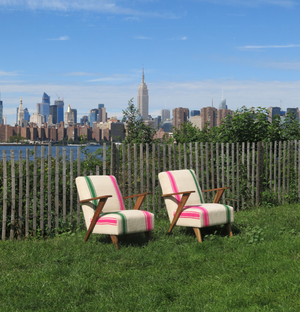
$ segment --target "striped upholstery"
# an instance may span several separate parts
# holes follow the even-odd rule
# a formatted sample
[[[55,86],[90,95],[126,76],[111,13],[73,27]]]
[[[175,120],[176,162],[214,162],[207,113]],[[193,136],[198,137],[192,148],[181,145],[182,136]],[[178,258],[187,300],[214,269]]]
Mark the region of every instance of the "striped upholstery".
[[[195,172],[190,169],[179,170],[163,172],[159,173],[159,181],[164,195],[165,194],[187,191],[194,191],[196,192],[191,194],[176,224],[179,226],[187,226],[200,228],[214,225],[230,223],[234,221],[234,215],[233,208],[229,206],[220,204],[206,203],[203,202],[203,196],[199,185],[195,176]],[[181,199],[181,195],[176,195],[164,198],[170,221],[171,223],[179,203]]]
[[[139,210],[125,210],[125,207],[121,192],[114,176],[88,176],[84,177],[76,177],[76,184],[80,200],[92,198],[107,195],[112,195],[112,197],[108,198],[106,203],[93,231],[93,233],[114,235],[150,231],[154,229],[154,215],[150,212]],[[99,200],[95,200],[84,203],[82,205],[86,226],[88,229],[89,227]]]

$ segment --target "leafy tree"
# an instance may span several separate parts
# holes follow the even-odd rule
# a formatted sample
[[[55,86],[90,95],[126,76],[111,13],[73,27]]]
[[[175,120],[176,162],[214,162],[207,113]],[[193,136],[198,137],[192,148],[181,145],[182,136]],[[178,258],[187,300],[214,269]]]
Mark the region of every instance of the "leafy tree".
[[[123,114],[123,119],[122,121],[126,123],[126,125],[125,130],[127,134],[125,138],[125,143],[152,143],[153,141],[153,137],[155,133],[155,130],[151,127],[144,124],[138,113],[139,113],[138,109],[134,106],[133,101],[133,99],[134,98],[130,99],[128,103],[128,107],[124,110],[122,110]]]

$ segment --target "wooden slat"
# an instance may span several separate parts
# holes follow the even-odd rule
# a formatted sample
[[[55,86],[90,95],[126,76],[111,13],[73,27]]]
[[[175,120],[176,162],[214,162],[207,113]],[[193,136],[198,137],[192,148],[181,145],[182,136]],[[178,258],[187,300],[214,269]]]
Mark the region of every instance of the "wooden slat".
[[[287,163],[287,177],[286,188],[287,186],[286,191],[286,192],[289,196],[290,186],[290,174],[291,158],[291,141],[288,141],[287,144],[288,145],[287,152],[286,165]]]
[[[10,229],[10,239],[11,241],[14,237],[15,227],[15,221],[16,203],[16,186],[15,167],[15,159],[14,152],[15,151],[11,150],[11,210]]]
[[[261,165],[261,154],[262,144],[263,143],[259,142],[257,144],[257,158],[256,175],[256,204],[259,205],[260,199],[260,187],[262,166]]]
[[[131,194],[131,145],[129,144],[127,145],[128,151],[128,159],[127,157],[128,161],[128,196],[131,196],[132,192]],[[128,200],[129,209],[131,209],[132,205],[131,199]]]
[[[194,169],[193,166],[193,159],[192,155],[193,157],[192,142],[190,142],[189,145],[189,150],[190,154],[189,152],[190,160],[190,169]]]
[[[98,165],[96,165],[96,175],[100,175],[100,166]]]
[[[26,238],[29,234],[29,210],[30,192],[30,177],[29,158],[29,150],[30,149],[26,148],[26,193],[25,197],[26,197],[25,223],[25,236]]]
[[[34,146],[34,161],[33,168],[34,166],[33,177],[33,233],[34,237],[36,235],[37,227],[37,146]]]
[[[221,160],[222,164],[221,162],[222,170],[222,181],[221,186],[224,187],[225,185],[225,174],[224,170],[225,170],[224,158],[225,154],[224,149],[224,143],[221,143]],[[225,203],[225,196],[221,196],[223,197],[222,202],[224,205]]]
[[[152,143],[152,207],[153,211],[151,212],[155,213],[155,180],[156,176],[155,169],[155,145],[156,144]],[[170,148],[169,151],[171,150]]]
[[[209,150],[208,146],[208,142],[206,142],[205,145],[205,154],[206,170],[206,182],[205,186],[206,185],[205,189],[210,189],[209,176],[209,159],[208,154]],[[212,201],[211,198],[210,194],[207,194],[206,197],[206,202],[210,202]]]
[[[205,189],[204,184],[205,183],[204,180],[204,159],[203,146],[203,142],[201,142],[200,145],[201,161],[201,188],[204,189]]]
[[[285,202],[286,186],[286,172],[285,174],[286,170],[286,141],[284,141],[283,144],[283,170],[282,174],[283,172],[282,181],[282,193],[283,205]]]
[[[179,143],[178,146],[178,162],[179,170],[183,169],[182,168],[182,162],[181,147],[181,143]]]
[[[168,149],[169,163],[169,170],[172,170],[172,166],[171,151],[171,144],[168,145]]]
[[[220,169],[219,154],[219,143],[216,143],[216,175],[217,179],[216,184],[217,182],[217,188],[221,187],[220,186]]]
[[[268,181],[268,142],[263,142],[263,151],[265,162],[265,173],[264,175],[265,181]]]
[[[118,144],[113,144],[115,145],[116,157],[115,163],[116,165],[116,178],[119,184],[120,182],[120,145]]]
[[[229,167],[230,161],[229,149],[230,151],[229,143],[226,143],[226,163],[227,171],[226,169],[227,177],[227,185],[226,185],[227,187],[231,186],[230,183],[230,171]],[[227,191],[227,195],[230,199],[231,195],[231,193],[228,189]]]
[[[235,170],[234,166],[235,164],[235,146],[233,142],[231,145],[231,168],[232,166],[231,175],[231,179],[232,181],[230,187],[231,185],[231,195],[232,199],[235,199],[235,174],[234,176]],[[235,210],[236,207],[236,203],[237,202],[233,201],[232,205]]]
[[[213,143],[211,143],[210,145],[211,153],[210,151],[211,155],[210,154],[211,162],[211,188],[214,189],[215,187],[215,178],[214,180],[215,176],[214,167],[215,167],[214,160],[214,150]]]
[[[149,157],[149,145],[150,144],[146,143],[146,173],[147,193],[151,192],[150,191],[150,167],[149,160],[150,162]],[[147,197],[147,211],[149,211],[150,207],[150,200],[148,195]]]
[[[250,173],[250,142],[247,142],[247,202],[251,201],[250,200],[250,182],[251,178]]]
[[[40,224],[41,234],[43,237],[45,233],[44,218],[44,213],[45,209],[44,204],[44,192],[45,166],[45,146],[41,146],[41,166],[40,173],[41,171],[40,180]]]
[[[140,193],[144,193],[144,182],[143,184],[144,177],[143,172],[144,174],[143,169],[144,169],[143,166],[143,145],[141,142],[140,147]],[[141,210],[142,208],[144,206],[141,206]]]
[[[294,140],[294,168],[293,172],[294,172],[295,190],[295,194],[297,191],[298,184],[297,169],[297,149],[298,147],[297,140]]]
[[[137,188],[137,146],[135,142],[133,146],[134,146],[134,194],[137,194],[138,193]]]
[[[269,183],[270,191],[272,191],[273,183],[272,178],[272,174],[273,168],[272,164],[273,156],[272,158],[273,152],[273,142],[270,142],[270,146],[269,161]]]
[[[298,198],[300,198],[300,139],[298,142],[298,149],[299,147],[297,155],[298,157],[297,156],[298,160],[298,179],[297,177],[298,183]]]
[[[161,163],[160,148],[160,144],[158,144],[157,149],[157,155],[158,165],[157,163],[158,173],[162,172],[161,171]],[[160,212],[161,210],[161,189],[162,188],[158,187],[158,208]],[[147,197],[149,197],[148,195]]]
[[[187,154],[186,143],[183,144],[184,150],[184,169],[185,169],[189,168],[187,166]]]
[[[200,186],[199,179],[199,162],[198,147],[198,142],[195,142],[195,161],[196,173],[196,177],[199,184]]]
[[[19,200],[18,219],[18,238],[19,240],[22,238],[23,222],[22,223],[23,215],[23,165],[22,150],[20,150],[19,153]]]
[[[81,175],[81,151],[79,146],[77,149],[77,177]],[[77,220],[77,225],[79,225],[80,221],[80,209],[79,196],[77,191]],[[106,152],[106,144],[104,143],[105,146],[103,147]],[[104,164],[103,165],[104,167]]]
[[[237,142],[236,145],[236,181],[237,181],[236,185],[237,203],[237,211],[241,210],[240,209],[240,165],[239,158],[240,154],[239,147],[239,142]]]
[[[177,144],[173,143],[173,170],[176,170],[177,166],[176,165],[176,158],[177,160],[176,156],[177,158],[176,151],[176,145]]]
[[[243,169],[242,174],[243,172],[243,177],[242,177],[244,181],[245,162],[245,142],[242,142],[242,163]],[[244,191],[242,194],[242,209],[245,209],[245,204],[244,206],[245,200]]]
[[[114,169],[115,165],[114,167],[115,163],[114,165],[115,156],[114,158],[115,154],[115,147],[114,143],[111,143],[111,153],[110,157],[111,155],[110,166],[110,175],[115,175]]]
[[[67,148],[63,147],[63,166],[62,170],[63,180],[63,221],[66,222],[66,197],[67,193],[66,182],[66,149]]]
[[[163,170],[165,173],[166,169],[166,146],[167,145],[163,144]]]
[[[279,141],[278,154],[278,160],[279,158],[278,165],[278,187],[278,192],[277,190],[278,196],[278,201],[281,202],[281,175],[282,177],[281,171],[281,167],[282,155],[281,157],[282,151],[282,141]],[[277,142],[275,142],[274,147],[274,193],[276,193],[276,179],[277,161]]]
[[[252,205],[254,205],[254,192],[255,176],[255,144],[253,141],[252,146],[252,182],[251,197]]]
[[[73,170],[73,157],[74,157],[73,153],[73,149],[71,149],[70,152],[70,213],[69,220],[71,225],[73,221],[73,190],[74,184],[73,186],[74,181]]]
[[[6,150],[4,150],[2,151],[3,163],[3,209],[2,228],[2,240],[4,241],[6,238],[6,230],[7,212],[7,161]]]
[[[55,168],[55,228],[58,229],[59,225],[59,187],[59,148],[57,145],[56,149],[56,153]]]
[[[107,152],[106,143],[103,143],[103,175],[106,175],[107,174],[106,171],[107,155]]]
[[[125,196],[128,194],[125,192],[126,188],[125,189],[126,181],[126,147],[125,143],[123,143],[122,148],[122,187],[124,196]]]

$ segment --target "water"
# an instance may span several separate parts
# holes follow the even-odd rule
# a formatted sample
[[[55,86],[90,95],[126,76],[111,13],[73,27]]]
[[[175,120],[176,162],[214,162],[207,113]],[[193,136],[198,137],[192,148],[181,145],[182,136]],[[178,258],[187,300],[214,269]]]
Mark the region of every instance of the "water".
[[[32,160],[34,159],[33,153],[34,149],[34,146],[30,145],[26,146],[27,145],[0,145],[0,160],[4,159],[3,158],[3,153],[4,149],[6,151],[7,159],[10,159],[12,149],[14,153],[16,161],[19,157],[19,151],[22,151],[22,158],[25,159],[26,155],[26,150],[28,147],[29,151],[29,159]],[[73,150],[73,158],[74,160],[78,158],[78,156],[77,152],[78,146],[59,146],[59,155],[62,156],[64,147],[66,150],[66,158],[69,159],[70,157],[70,151]],[[87,152],[93,153],[98,149],[103,147],[104,146],[96,145],[92,145],[90,146],[84,146],[84,148],[89,151]],[[53,158],[54,157],[56,157],[56,150],[57,146],[52,146],[51,150]],[[37,146],[37,157],[41,157],[41,146]],[[48,146],[45,146],[44,151],[45,158],[47,157],[48,153]],[[84,155],[85,154],[81,153],[81,160],[84,160]]]

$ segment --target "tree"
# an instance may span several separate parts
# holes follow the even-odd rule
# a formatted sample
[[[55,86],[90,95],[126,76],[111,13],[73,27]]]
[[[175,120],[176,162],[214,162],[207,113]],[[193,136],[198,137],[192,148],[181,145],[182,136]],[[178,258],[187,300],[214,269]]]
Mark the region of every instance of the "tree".
[[[138,113],[139,113],[138,109],[134,106],[133,102],[133,98],[131,99],[130,99],[128,103],[128,107],[124,110],[122,110],[123,114],[123,119],[122,121],[126,123],[125,131],[126,131],[125,143],[152,143],[153,141],[153,137],[155,133],[155,131],[152,127],[148,126],[145,125],[142,119],[139,115]]]

